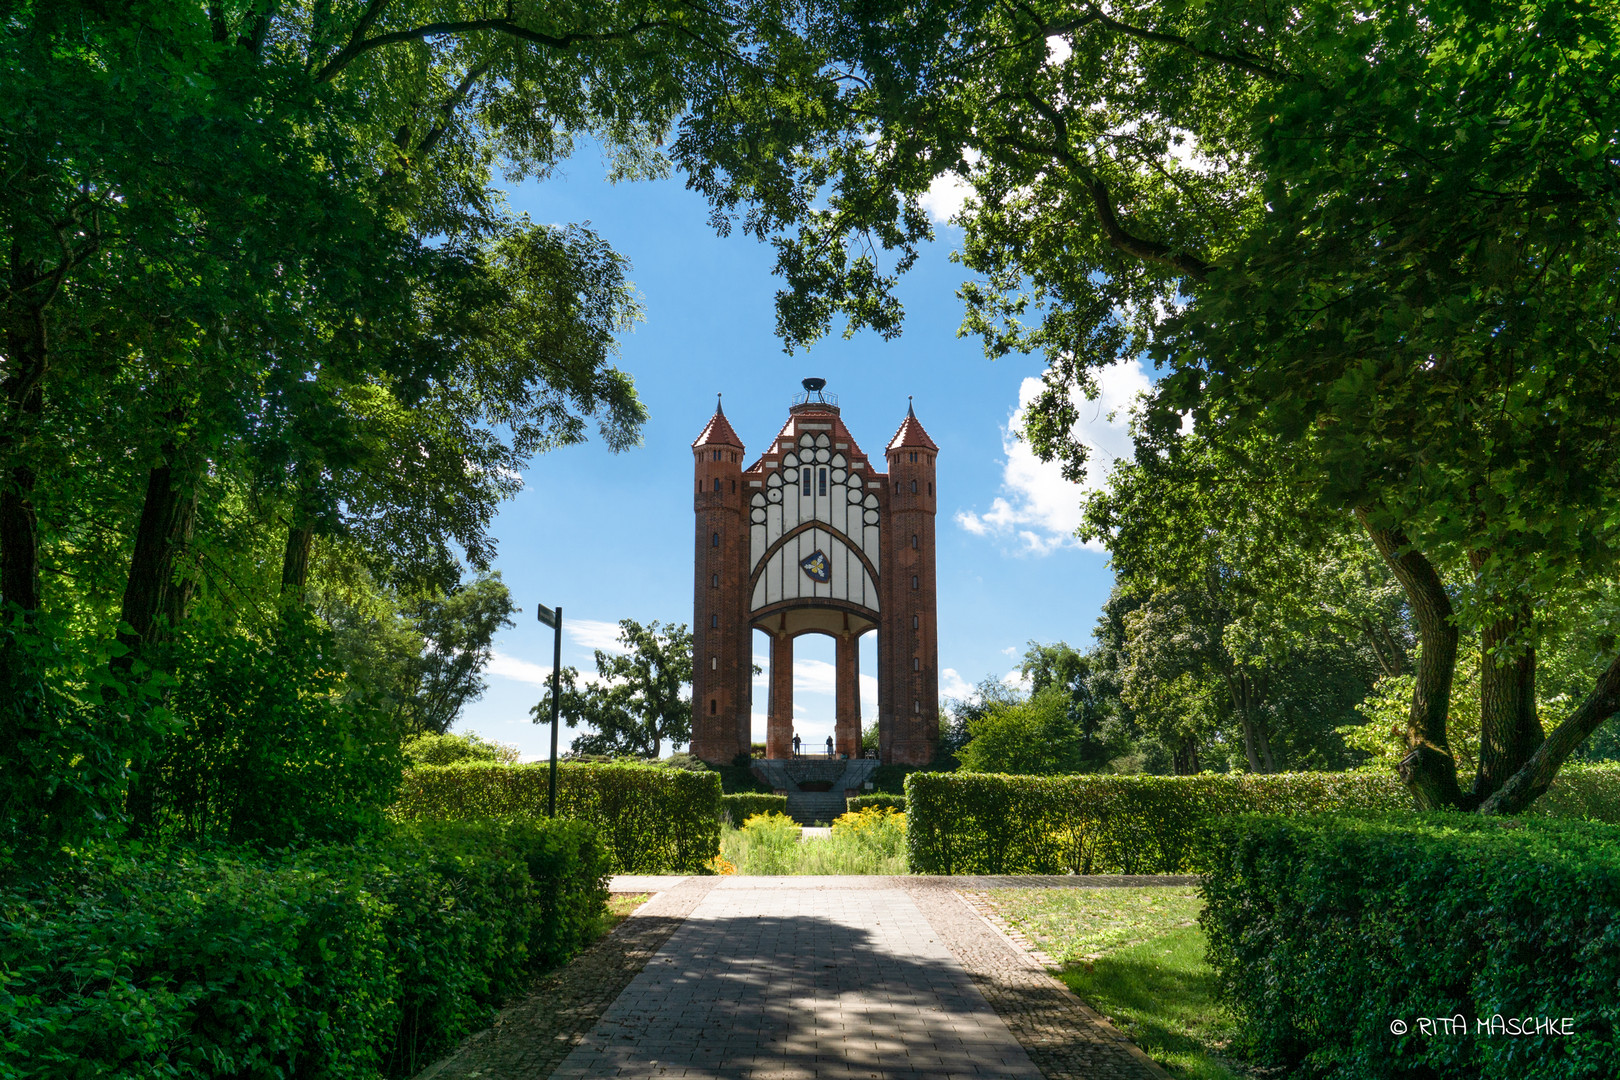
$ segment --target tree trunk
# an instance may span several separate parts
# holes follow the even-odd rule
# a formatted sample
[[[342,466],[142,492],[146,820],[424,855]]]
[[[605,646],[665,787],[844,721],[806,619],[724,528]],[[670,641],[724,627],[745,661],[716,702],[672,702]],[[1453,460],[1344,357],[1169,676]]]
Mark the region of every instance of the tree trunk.
[[[1452,605],[1436,570],[1423,555],[1415,550],[1401,531],[1372,527],[1366,510],[1357,510],[1357,517],[1403,588],[1417,624],[1421,644],[1406,735],[1409,752],[1399,765],[1400,777],[1423,809],[1435,809],[1461,806],[1462,794],[1457,782],[1456,765],[1447,737],[1449,702],[1457,655],[1458,632],[1454,623]]]
[[[1518,813],[1527,808],[1550,786],[1563,762],[1601,723],[1620,712],[1620,657],[1617,657],[1599,678],[1590,694],[1571,715],[1554,729],[1523,765],[1480,805],[1479,813],[1490,815]]]
[[[173,467],[174,447],[165,447],[165,462],[150,471],[146,496],[138,527],[123,600],[122,621],[129,626],[118,635],[129,649],[114,665],[127,673],[140,650],[162,639],[183,621],[195,587],[193,576],[179,574],[181,560],[192,538],[198,501],[195,485],[177,483]]]
[[[1175,751],[1173,757],[1173,767],[1178,775],[1196,775],[1199,771],[1196,739],[1188,735],[1182,740],[1181,744]]]
[[[314,531],[313,526],[296,518],[294,524],[289,527],[285,545],[281,581],[281,594],[283,598],[291,597],[301,602],[307,583]]]
[[[1267,774],[1275,774],[1277,770],[1265,725],[1256,723],[1256,731],[1262,760]]]
[[[1260,760],[1257,752],[1255,734],[1247,706],[1246,696],[1241,689],[1244,677],[1228,675],[1226,679],[1232,701],[1240,722],[1246,759],[1250,773],[1262,773]]]
[[[43,385],[49,359],[46,323],[43,310],[24,306],[15,300],[6,315],[5,340],[8,375],[0,386],[0,399],[3,403],[5,427],[0,437],[0,463],[6,470],[0,478],[0,602],[15,604],[28,616],[40,607],[37,520],[33,503],[36,473],[26,462],[28,441],[35,436],[43,414]],[[29,272],[13,267],[12,291],[15,296],[20,273],[26,277]]]
[[[1546,736],[1536,715],[1534,650],[1526,645],[1518,657],[1509,659],[1509,649],[1531,624],[1530,605],[1522,603],[1510,606],[1507,614],[1482,627],[1480,649],[1481,695],[1481,745],[1472,798],[1476,804],[1492,795],[1525,764]],[[1488,551],[1470,551],[1470,564],[1477,574],[1483,570],[1489,558]],[[1500,607],[1504,600],[1494,595],[1491,599]]]

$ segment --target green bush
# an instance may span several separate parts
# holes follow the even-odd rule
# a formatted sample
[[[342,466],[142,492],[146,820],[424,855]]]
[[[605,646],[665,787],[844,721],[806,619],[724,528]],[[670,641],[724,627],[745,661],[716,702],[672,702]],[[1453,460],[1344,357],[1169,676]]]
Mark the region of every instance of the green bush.
[[[568,762],[559,765],[557,814],[596,824],[609,853],[612,873],[701,873],[719,849],[721,786],[718,774],[627,763],[593,764]],[[421,767],[405,772],[399,800],[391,812],[397,819],[475,820],[485,818],[542,818],[546,810],[549,766],[545,763],[510,765],[471,762],[440,767]]]
[[[359,848],[319,847],[279,854],[203,846],[93,848],[77,853],[45,879],[0,888],[0,1073],[7,1080],[148,1077],[294,1076],[316,1080],[407,1075],[489,1019],[498,1001],[526,985],[536,971],[563,961],[599,931],[604,902],[605,854],[589,827],[576,822],[413,826]]]
[[[272,633],[258,636],[197,622],[180,639],[170,708],[180,725],[144,778],[144,796],[152,800],[153,823],[165,834],[279,846],[310,841],[348,841],[382,823],[383,809],[394,799],[402,762],[398,728],[389,712],[355,692],[332,663],[333,635],[299,608],[287,610]]]
[[[1543,1078],[1620,1076],[1620,996],[1620,829],[1594,822],[1407,814],[1232,818],[1211,825],[1203,923],[1224,1000],[1239,1021],[1239,1044],[1259,1062],[1286,1067],[1288,1075],[1320,1077]],[[1570,1034],[1509,1034],[1501,1029],[1526,1017],[1569,1021]]]
[[[724,794],[750,794],[755,793],[770,794],[774,791],[770,786],[760,781],[749,765],[730,764],[712,767],[721,776]]]
[[[414,736],[406,740],[402,748],[405,764],[409,766],[453,764],[466,761],[485,761],[511,764],[519,761],[519,751],[514,747],[485,740],[475,733],[449,734],[428,733]]]
[[[964,874],[1053,873],[1176,873],[1200,870],[1204,861],[1196,846],[1199,826],[1209,818],[1232,812],[1299,809],[1409,808],[1411,799],[1396,779],[1364,774],[1205,775],[1185,777],[1073,775],[1025,777],[990,774],[914,774],[907,780],[908,852],[912,872]]]
[[[795,873],[800,849],[801,827],[792,819],[780,813],[768,812],[748,817],[740,828],[725,831],[721,856],[737,867],[739,873],[751,875],[775,875]]]
[[[915,873],[1185,873],[1201,871],[1209,860],[1199,841],[1201,824],[1215,817],[1235,813],[1282,813],[1412,809],[1411,798],[1395,776],[1368,772],[1255,775],[1213,774],[1185,777],[1083,775],[1032,777],[961,773],[912,775],[907,781],[908,854]],[[1567,766],[1551,789],[1533,808],[1535,814],[1620,820],[1620,768],[1605,766]]]
[[[846,801],[847,809],[851,813],[869,808],[892,809],[904,813],[906,809],[906,799],[904,795],[882,794],[872,794],[849,797]]]
[[[1065,686],[1052,683],[1026,700],[987,703],[982,713],[969,719],[967,727],[971,740],[957,753],[963,771],[986,771],[993,766],[1020,775],[1044,775],[1072,773],[1083,767],[1085,739]]]
[[[782,794],[725,794],[721,799],[725,820],[734,827],[738,827],[750,816],[769,813],[787,814],[787,797]]]

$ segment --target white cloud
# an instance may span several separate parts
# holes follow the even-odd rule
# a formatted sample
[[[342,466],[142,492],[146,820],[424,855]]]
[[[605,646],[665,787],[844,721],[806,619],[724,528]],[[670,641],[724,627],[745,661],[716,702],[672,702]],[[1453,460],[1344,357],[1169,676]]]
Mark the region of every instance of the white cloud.
[[[496,651],[492,651],[488,662],[483,669],[483,673],[516,681],[538,685],[544,685],[549,682],[552,670],[550,666],[543,666]]]
[[[1032,679],[1017,668],[1003,675],[1001,681],[1006,685],[1014,689],[1028,693],[1032,684]]]
[[[617,623],[585,619],[565,619],[564,628],[571,641],[584,648],[597,649],[607,652],[623,653],[628,651],[619,641],[620,628]]]
[[[1011,657],[1018,656],[1018,651],[1015,646],[1009,646],[999,651],[1004,655]]]
[[[941,697],[969,701],[977,700],[977,693],[973,685],[969,683],[953,668],[944,668],[941,673],[940,690]]]
[[[973,195],[974,191],[970,182],[962,174],[951,172],[935,178],[931,183],[929,189],[918,201],[934,223],[949,224],[962,212],[966,199]],[[978,163],[983,155],[968,149],[963,156],[970,167]]]
[[[1138,360],[1125,360],[1100,370],[1096,376],[1098,395],[1095,400],[1075,399],[1079,416],[1072,433],[1092,450],[1086,479],[1081,485],[1064,480],[1059,464],[1041,462],[1020,435],[1026,410],[1044,388],[1039,378],[1025,378],[1020,385],[1019,402],[1003,431],[1003,491],[984,512],[957,511],[956,524],[975,535],[1016,541],[1022,552],[1039,555],[1081,545],[1072,533],[1081,524],[1083,495],[1103,487],[1115,459],[1128,458],[1134,452],[1129,428],[1130,414],[1139,395],[1150,391],[1152,383]]]

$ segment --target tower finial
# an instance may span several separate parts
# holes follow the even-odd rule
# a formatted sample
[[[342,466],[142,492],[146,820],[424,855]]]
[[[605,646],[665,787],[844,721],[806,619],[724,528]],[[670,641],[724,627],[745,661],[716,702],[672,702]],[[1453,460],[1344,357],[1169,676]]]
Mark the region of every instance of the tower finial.
[[[915,418],[915,416],[912,396],[908,394],[908,417]]]
[[[717,413],[723,413],[723,393],[717,391]]]

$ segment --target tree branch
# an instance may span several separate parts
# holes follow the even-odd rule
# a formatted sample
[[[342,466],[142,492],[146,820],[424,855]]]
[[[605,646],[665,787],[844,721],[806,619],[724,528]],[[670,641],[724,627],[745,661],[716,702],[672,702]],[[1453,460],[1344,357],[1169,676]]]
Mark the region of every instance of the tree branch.
[[[1071,22],[1041,27],[1047,36],[1069,33],[1092,24],[1097,24],[1122,35],[1180,48],[1202,58],[1233,67],[1272,81],[1287,81],[1293,79],[1293,75],[1285,70],[1266,63],[1258,57],[1247,53],[1226,53],[1204,48],[1181,36],[1134,26],[1111,17],[1095,6],[1085,15]]]
[[[1550,786],[1563,763],[1600,724],[1620,711],[1620,657],[1617,657],[1599,678],[1592,691],[1575,711],[1554,730],[1521,768],[1479,806],[1479,813],[1488,815],[1511,814],[1524,810]]]
[[[1105,238],[1117,250],[1140,260],[1166,266],[1200,282],[1207,280],[1211,265],[1196,257],[1176,250],[1163,243],[1135,236],[1127,231],[1120,222],[1107,187],[1077,160],[1069,150],[1070,141],[1067,123],[1061,112],[1033,92],[1023,94],[1023,99],[1053,126],[1056,139],[1053,155],[1083,175],[1083,181],[1092,197],[1097,216]]]
[[[330,81],[355,59],[367,52],[390,45],[419,40],[434,36],[462,34],[488,30],[504,33],[521,40],[557,49],[566,49],[583,42],[604,42],[631,38],[645,30],[669,26],[664,20],[643,20],[623,30],[600,33],[572,32],[559,36],[532,29],[507,18],[493,18],[432,23],[406,30],[396,31],[361,40],[358,31],[347,45],[314,76],[317,84]],[[387,0],[373,0],[378,7]]]

